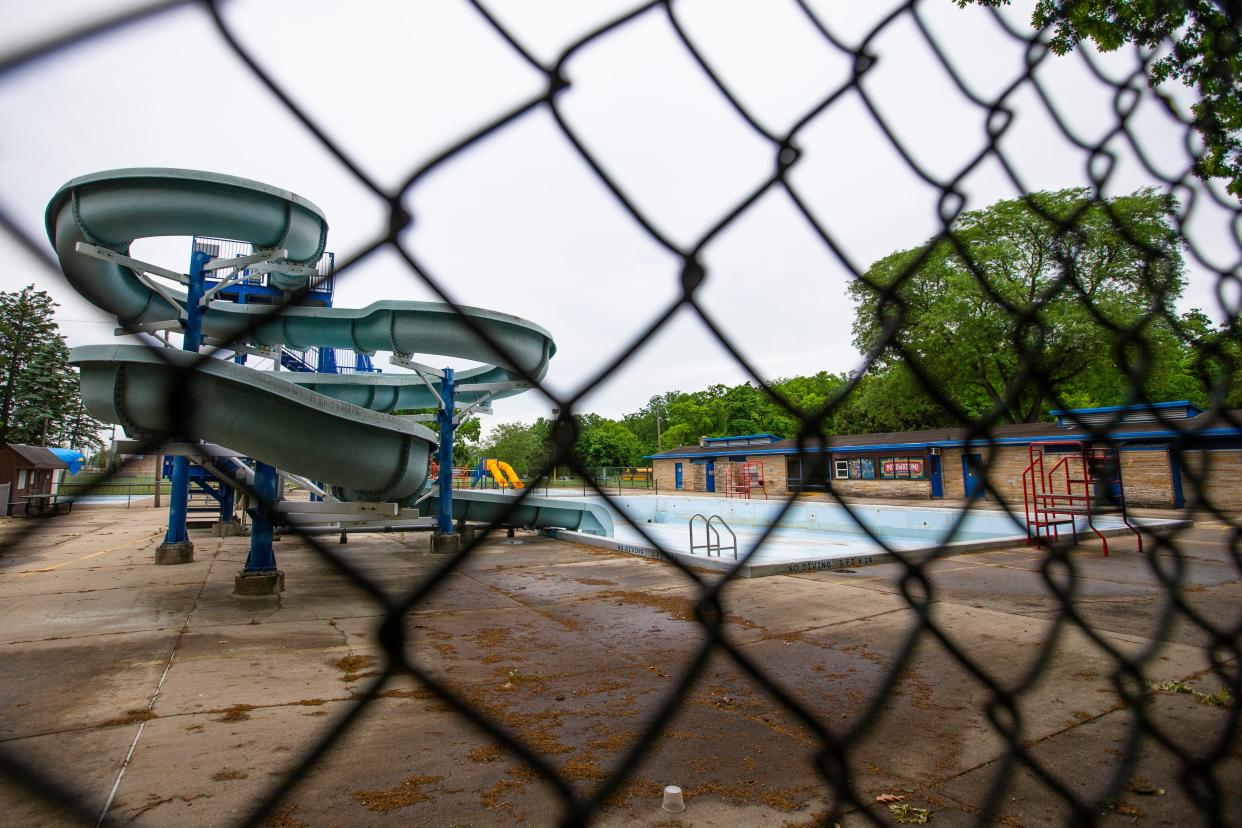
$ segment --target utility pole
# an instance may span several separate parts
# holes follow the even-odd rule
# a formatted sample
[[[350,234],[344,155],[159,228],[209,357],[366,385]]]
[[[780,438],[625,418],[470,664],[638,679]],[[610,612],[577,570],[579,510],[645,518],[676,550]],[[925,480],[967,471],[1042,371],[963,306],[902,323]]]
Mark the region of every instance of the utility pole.
[[[556,407],[551,408],[552,414],[552,420],[551,427],[554,431],[560,413],[560,409]],[[555,483],[557,479],[557,467],[554,465],[552,469],[552,482]]]
[[[662,436],[660,414],[660,408],[661,402],[658,397],[654,407],[657,435],[657,450],[662,452]]]

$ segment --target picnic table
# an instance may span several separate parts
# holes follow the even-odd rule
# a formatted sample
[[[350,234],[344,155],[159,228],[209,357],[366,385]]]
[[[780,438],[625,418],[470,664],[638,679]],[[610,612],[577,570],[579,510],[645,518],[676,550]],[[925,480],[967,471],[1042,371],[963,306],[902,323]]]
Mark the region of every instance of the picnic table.
[[[26,502],[25,515],[30,516],[56,516],[68,514],[72,511],[73,502],[72,497],[64,495],[48,493],[21,496]]]

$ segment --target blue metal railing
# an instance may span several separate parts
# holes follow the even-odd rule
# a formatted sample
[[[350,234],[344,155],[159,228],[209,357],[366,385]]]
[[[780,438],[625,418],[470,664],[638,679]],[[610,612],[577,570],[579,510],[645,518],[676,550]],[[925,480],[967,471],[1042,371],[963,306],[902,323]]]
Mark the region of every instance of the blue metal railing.
[[[348,349],[341,349],[310,347],[303,351],[296,351],[286,348],[282,349],[280,358],[282,368],[293,372],[346,373],[381,373],[382,369],[376,368],[369,355]]]

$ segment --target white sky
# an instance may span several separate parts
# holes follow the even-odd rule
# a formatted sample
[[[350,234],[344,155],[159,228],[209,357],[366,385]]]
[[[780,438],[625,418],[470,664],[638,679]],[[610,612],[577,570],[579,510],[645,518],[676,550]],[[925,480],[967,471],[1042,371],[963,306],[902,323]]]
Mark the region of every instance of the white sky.
[[[194,6],[127,28],[0,78],[0,206],[43,243],[42,210],[59,185],[78,174],[129,166],[187,167],[245,176],[298,192],[324,209],[339,262],[368,244],[385,224],[384,206],[305,130],[230,51],[203,10]],[[456,301],[523,316],[551,330],[559,346],[546,381],[568,394],[593,376],[678,295],[679,261],[630,218],[577,154],[542,106],[434,171],[407,198],[416,223],[403,240]],[[332,3],[322,0],[239,0],[225,5],[226,18],[255,57],[368,174],[390,186],[456,140],[540,92],[543,81],[464,1]],[[679,246],[690,246],[769,174],[776,151],[735,113],[702,73],[658,6],[579,51],[565,66],[572,86],[560,99],[565,120],[650,221]],[[707,246],[702,256],[710,275],[699,296],[717,322],[766,378],[852,369],[861,362],[850,341],[849,271],[820,241],[784,193],[773,189]],[[849,92],[808,124],[796,139],[804,154],[791,179],[847,257],[860,271],[886,253],[918,245],[938,230],[938,193],[900,158],[857,93]],[[782,0],[678,0],[677,19],[724,80],[765,127],[781,133],[850,75],[852,60],[820,38],[793,2]],[[915,160],[936,176],[955,176],[986,144],[986,110],[970,102],[953,83],[907,12],[885,28],[869,48],[880,60],[862,84],[878,111]],[[585,408],[612,417],[640,408],[653,393],[743,381],[748,377],[697,319],[683,311],[584,401]],[[991,99],[1024,71],[1025,51],[984,10],[960,10],[949,0],[924,0],[918,14],[973,93]],[[1086,185],[1086,153],[1065,138],[1029,86],[1010,100],[1018,118],[1001,143],[1007,160],[1028,191]],[[636,4],[564,0],[499,4],[487,5],[538,59],[549,64],[572,40]],[[1066,126],[1092,143],[1114,125],[1112,97],[1078,54],[1046,60],[1038,71]],[[0,233],[0,288],[12,290],[32,281],[61,302],[60,323],[72,346],[110,341],[114,324]],[[97,2],[1,0],[0,56],[100,14]],[[370,259],[337,282],[337,307],[361,306],[377,300],[435,298],[391,252]],[[1167,175],[1187,166],[1184,131],[1146,94],[1131,120],[1149,160]],[[1236,268],[1239,248],[1225,211],[1200,194],[1186,229],[1212,267]],[[858,43],[897,3],[811,2],[821,21],[846,43]],[[972,171],[962,184],[972,210],[1020,193],[993,158]],[[1183,304],[1223,318],[1215,274],[1188,254],[1190,282]],[[1124,142],[1112,140],[1119,157],[1107,193],[1120,194],[1154,182]],[[486,424],[546,416],[550,403],[537,392],[502,401]],[[134,253],[168,267],[185,269],[189,243],[178,239],[141,242]],[[1123,78],[1135,65],[1132,51],[1092,58],[1110,77]],[[1004,14],[1025,32],[1030,3],[1020,2]],[[1237,313],[1237,290],[1224,296]]]

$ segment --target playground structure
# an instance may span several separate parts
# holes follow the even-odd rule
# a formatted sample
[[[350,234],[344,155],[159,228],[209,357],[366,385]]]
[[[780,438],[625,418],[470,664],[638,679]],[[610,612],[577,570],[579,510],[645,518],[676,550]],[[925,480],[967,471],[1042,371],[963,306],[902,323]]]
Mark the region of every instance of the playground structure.
[[[510,464],[490,458],[480,460],[472,478],[472,486],[484,485],[489,478],[500,489],[510,488],[521,489],[525,486]]]
[[[1139,554],[1143,551],[1143,537],[1129,519],[1118,454],[1116,447],[1092,447],[1078,441],[1051,443],[1032,443],[1029,448],[1029,463],[1022,475],[1024,513],[1028,536],[1032,544],[1059,540],[1061,527],[1067,527],[1076,542],[1080,521],[1100,539],[1104,556],[1108,556],[1108,541],[1094,523],[1095,515],[1116,514],[1136,536]]]
[[[193,559],[186,524],[190,487],[214,491],[222,526],[231,520],[232,486],[249,492],[252,548],[236,584],[239,592],[272,591],[282,586],[270,540],[279,525],[345,532],[380,528],[434,528],[433,547],[447,551],[461,547],[453,522],[477,521],[533,528],[558,527],[609,536],[613,521],[598,505],[527,498],[514,510],[512,497],[490,492],[453,492],[452,475],[430,476],[431,455],[438,451],[439,467],[450,470],[454,430],[464,417],[490,410],[490,402],[523,392],[543,377],[556,348],[547,330],[517,317],[482,309],[427,302],[380,301],[358,310],[331,307],[331,253],[325,258],[327,223],[320,209],[297,195],[246,179],[189,170],[133,169],[92,174],[69,181],[49,202],[46,228],[68,282],[83,296],[118,319],[117,333],[164,335],[162,350],[142,345],[84,346],[71,351],[71,363],[80,368],[83,400],[94,417],[122,425],[129,437],[172,456],[169,526],[156,562],[177,563]],[[146,236],[193,236],[197,240],[185,275],[128,256],[132,241]],[[414,361],[413,354],[463,358],[482,364],[459,372]],[[313,497],[305,502],[281,502],[281,477],[307,489]],[[390,374],[375,370],[370,358],[379,351],[391,352],[390,363],[410,371]],[[271,372],[246,367],[250,355],[271,359]],[[437,413],[396,417],[388,411],[432,407]],[[352,352],[354,365],[342,372],[337,349]],[[173,347],[168,332],[181,332],[182,349]],[[296,292],[299,302],[271,312]]]

